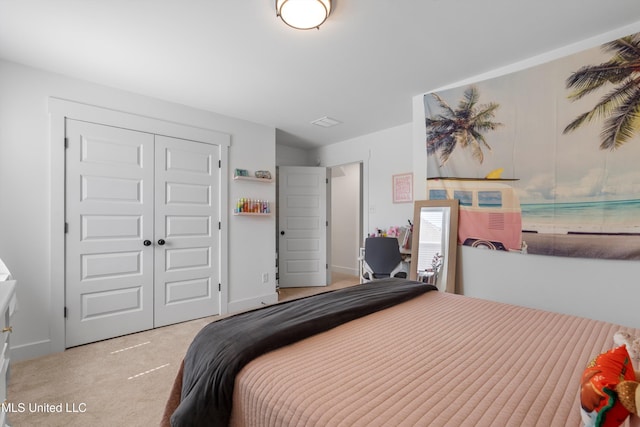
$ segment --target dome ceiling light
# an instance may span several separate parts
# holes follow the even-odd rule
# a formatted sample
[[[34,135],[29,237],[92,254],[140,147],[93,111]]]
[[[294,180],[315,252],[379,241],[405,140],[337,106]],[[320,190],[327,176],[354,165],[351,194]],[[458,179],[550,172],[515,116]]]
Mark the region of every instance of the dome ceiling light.
[[[317,28],[325,22],[331,11],[331,0],[276,0],[276,14],[288,25],[293,28],[304,30]]]

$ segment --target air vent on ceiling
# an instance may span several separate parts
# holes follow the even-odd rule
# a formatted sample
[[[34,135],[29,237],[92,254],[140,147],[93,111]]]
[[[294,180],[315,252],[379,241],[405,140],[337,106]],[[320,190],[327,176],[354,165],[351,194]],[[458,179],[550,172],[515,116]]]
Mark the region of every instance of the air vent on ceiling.
[[[313,121],[311,123],[318,126],[327,128],[330,127],[340,124],[341,122],[335,119],[326,116],[321,118],[320,118]]]

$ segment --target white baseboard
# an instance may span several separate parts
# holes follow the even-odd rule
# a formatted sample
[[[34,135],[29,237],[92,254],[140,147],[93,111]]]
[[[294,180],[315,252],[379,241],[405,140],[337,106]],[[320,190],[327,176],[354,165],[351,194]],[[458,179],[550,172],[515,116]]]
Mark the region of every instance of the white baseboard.
[[[16,362],[26,360],[33,359],[53,353],[51,344],[51,340],[44,340],[42,341],[19,345],[10,347],[11,362]]]
[[[47,339],[41,341],[18,345],[10,346],[11,362],[16,362],[26,360],[33,359],[53,353],[51,340]],[[276,303],[278,302],[278,293],[274,293],[243,300],[233,301],[228,304],[228,313],[234,313],[248,310]]]
[[[357,268],[332,265],[331,267],[331,271],[334,272],[357,276],[359,275],[358,270]]]
[[[244,311],[276,303],[278,302],[278,294],[274,292],[274,293],[252,298],[242,300],[232,301],[227,304],[228,313],[235,313]]]

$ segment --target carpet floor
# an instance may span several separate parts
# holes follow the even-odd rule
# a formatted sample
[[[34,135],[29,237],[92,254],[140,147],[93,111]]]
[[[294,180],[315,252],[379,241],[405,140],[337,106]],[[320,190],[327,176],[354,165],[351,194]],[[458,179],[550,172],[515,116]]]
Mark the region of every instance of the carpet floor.
[[[195,335],[207,324],[222,317],[213,316],[76,347],[39,358],[11,364],[8,392],[8,400],[4,405],[10,424],[14,426],[45,426],[49,427],[66,426],[157,426],[161,419],[165,403],[182,359]],[[357,277],[335,274],[333,282],[329,287],[299,288],[282,288],[279,292],[279,301],[292,299],[353,285],[359,282]]]

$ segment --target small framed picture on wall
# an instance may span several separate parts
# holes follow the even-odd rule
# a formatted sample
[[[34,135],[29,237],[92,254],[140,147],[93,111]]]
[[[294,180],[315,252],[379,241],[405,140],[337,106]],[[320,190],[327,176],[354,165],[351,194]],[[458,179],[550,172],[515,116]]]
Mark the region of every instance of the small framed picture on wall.
[[[393,175],[392,179],[393,203],[407,203],[413,201],[413,173],[407,173],[403,174],[399,174]]]

